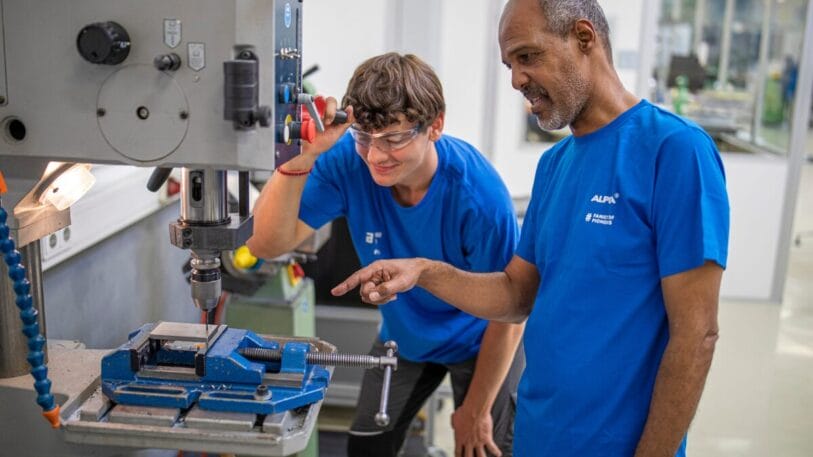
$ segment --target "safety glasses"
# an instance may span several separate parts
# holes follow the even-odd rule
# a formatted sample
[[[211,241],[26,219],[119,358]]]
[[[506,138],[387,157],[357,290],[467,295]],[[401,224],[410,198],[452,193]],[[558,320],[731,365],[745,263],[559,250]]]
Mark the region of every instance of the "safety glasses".
[[[354,125],[349,128],[351,134],[360,150],[365,151],[369,150],[373,145],[379,150],[383,152],[389,152],[401,149],[405,147],[415,139],[420,131],[421,127],[420,124],[410,129],[402,131],[371,134],[363,131]]]

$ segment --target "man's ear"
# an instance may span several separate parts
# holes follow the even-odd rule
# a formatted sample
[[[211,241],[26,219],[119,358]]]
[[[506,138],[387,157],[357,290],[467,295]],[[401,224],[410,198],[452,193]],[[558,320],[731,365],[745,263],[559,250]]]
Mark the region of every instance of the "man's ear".
[[[574,26],[574,34],[578,44],[579,49],[584,53],[590,52],[597,44],[597,35],[592,23],[585,19],[579,19]]]
[[[429,126],[428,131],[430,141],[438,141],[442,134],[444,126],[445,120],[445,113],[441,112]]]

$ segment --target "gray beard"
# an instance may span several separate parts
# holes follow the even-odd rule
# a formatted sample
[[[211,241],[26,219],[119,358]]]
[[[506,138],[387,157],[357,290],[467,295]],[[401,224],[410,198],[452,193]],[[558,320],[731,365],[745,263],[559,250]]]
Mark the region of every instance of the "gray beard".
[[[566,81],[566,86],[558,96],[558,102],[554,103],[550,112],[546,118],[537,114],[537,122],[540,128],[548,131],[559,130],[573,123],[583,110],[587,102],[587,94],[590,88],[588,82],[579,75],[574,66],[569,66],[566,70],[567,76]]]

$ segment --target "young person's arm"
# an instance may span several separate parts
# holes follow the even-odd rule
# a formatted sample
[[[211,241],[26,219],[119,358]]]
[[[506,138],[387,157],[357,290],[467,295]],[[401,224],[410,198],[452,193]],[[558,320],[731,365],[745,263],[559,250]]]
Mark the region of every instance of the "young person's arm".
[[[253,255],[262,258],[273,258],[290,251],[307,239],[315,230],[299,218],[300,203],[308,175],[319,155],[331,148],[346,130],[352,122],[352,108],[348,107],[348,122],[340,125],[330,125],[335,117],[336,107],[336,100],[329,96],[324,116],[325,132],[319,133],[312,143],[303,142],[302,153],[279,167],[265,185],[255,205],[253,235],[246,243]]]

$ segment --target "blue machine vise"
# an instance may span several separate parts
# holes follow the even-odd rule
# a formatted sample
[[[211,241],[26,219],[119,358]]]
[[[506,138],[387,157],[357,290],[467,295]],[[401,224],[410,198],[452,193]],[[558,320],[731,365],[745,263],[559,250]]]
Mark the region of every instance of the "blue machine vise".
[[[207,332],[204,325],[161,322],[143,326],[129,335],[129,341],[102,359],[101,384],[103,393],[116,404],[187,409],[197,404],[203,410],[249,413],[267,415],[294,409],[322,400],[329,381],[329,372],[323,365],[311,364],[307,360],[311,347],[308,342],[294,341],[280,342],[267,340],[248,330],[235,329],[222,325],[209,327]]]

